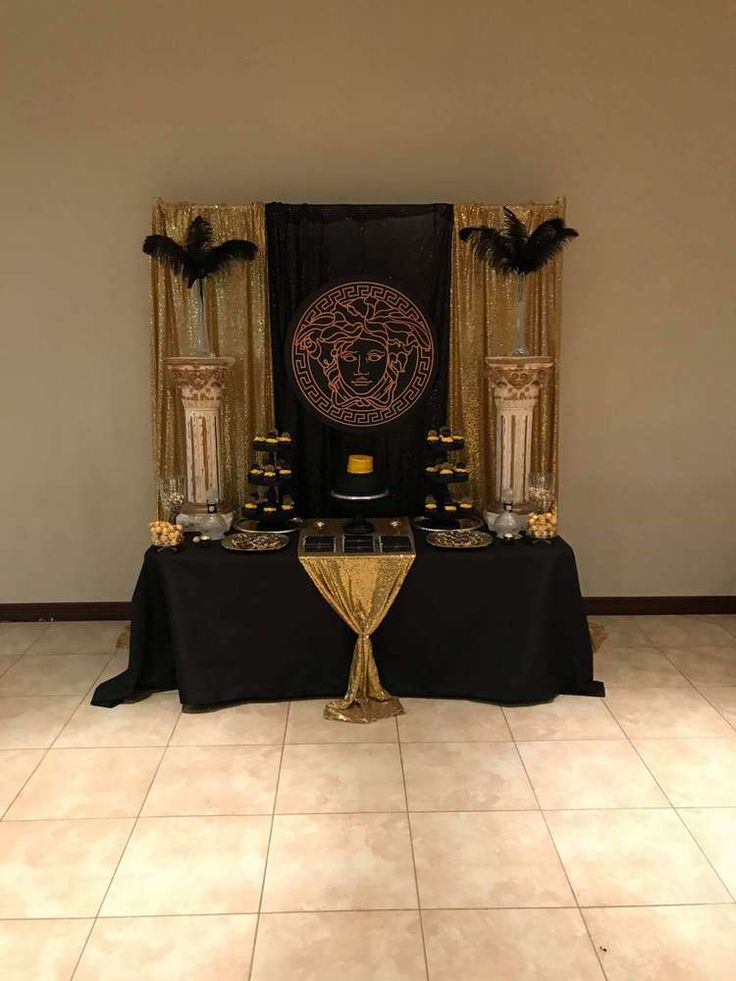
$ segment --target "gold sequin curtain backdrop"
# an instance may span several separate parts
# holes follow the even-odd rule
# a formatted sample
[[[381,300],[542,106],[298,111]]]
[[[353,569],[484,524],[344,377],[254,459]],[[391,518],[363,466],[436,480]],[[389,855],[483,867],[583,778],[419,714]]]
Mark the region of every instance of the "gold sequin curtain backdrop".
[[[234,506],[242,499],[246,488],[246,472],[251,442],[256,432],[273,427],[274,406],[269,321],[265,221],[265,208],[262,202],[242,205],[198,205],[186,202],[167,203],[159,199],[153,205],[152,231],[183,242],[189,223],[199,214],[212,222],[214,243],[234,238],[251,240],[259,247],[254,261],[233,263],[227,271],[206,281],[207,319],[211,346],[216,356],[231,356],[236,360],[228,379],[223,400],[223,464],[227,501]],[[184,280],[157,261],[151,261],[152,338],[152,414],[155,476],[185,473],[183,414],[179,393],[173,387],[166,371],[166,358],[187,355],[197,326],[196,286],[189,290]]]
[[[467,459],[471,470],[470,491],[479,505],[490,503],[493,497],[495,445],[494,415],[485,375],[485,357],[511,354],[515,322],[515,278],[500,276],[473,255],[470,242],[462,242],[456,237],[460,228],[470,226],[503,226],[503,206],[474,203],[454,204],[454,231],[452,247],[452,267],[448,412],[450,424],[465,435]],[[552,380],[542,391],[535,416],[532,450],[532,470],[553,473],[557,482],[558,464],[558,384],[560,335],[562,258],[558,258],[527,278],[526,338],[530,354],[553,357],[555,364]],[[529,229],[546,219],[565,216],[565,199],[561,198],[550,204],[529,203],[509,206]]]

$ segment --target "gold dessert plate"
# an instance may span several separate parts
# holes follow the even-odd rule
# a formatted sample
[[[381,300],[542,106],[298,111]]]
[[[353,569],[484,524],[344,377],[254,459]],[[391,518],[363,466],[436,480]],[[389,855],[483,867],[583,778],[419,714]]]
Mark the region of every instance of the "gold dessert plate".
[[[426,539],[429,544],[438,548],[459,549],[475,549],[487,547],[493,543],[493,538],[489,533],[476,530],[451,530],[449,531],[437,531],[429,533]]]
[[[239,552],[260,552],[275,551],[286,547],[288,540],[284,535],[273,533],[239,533],[222,538],[221,545],[228,550]]]

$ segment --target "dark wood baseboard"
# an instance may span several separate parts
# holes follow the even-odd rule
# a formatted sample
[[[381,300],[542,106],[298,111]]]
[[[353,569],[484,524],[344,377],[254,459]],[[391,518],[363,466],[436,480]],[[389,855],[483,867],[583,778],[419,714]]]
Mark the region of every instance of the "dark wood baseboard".
[[[721,596],[640,596],[618,597],[586,597],[584,601],[588,615],[627,615],[631,616],[658,615],[736,614],[736,596],[730,595]]]
[[[129,619],[131,604],[127,602],[88,602],[84,603],[42,603],[0,604],[0,621],[94,621],[117,620],[124,621]]]
[[[588,597],[584,599],[587,615],[635,615],[736,614],[736,596],[714,596]],[[131,603],[121,602],[84,603],[48,603],[0,604],[0,621],[82,621],[129,620]]]

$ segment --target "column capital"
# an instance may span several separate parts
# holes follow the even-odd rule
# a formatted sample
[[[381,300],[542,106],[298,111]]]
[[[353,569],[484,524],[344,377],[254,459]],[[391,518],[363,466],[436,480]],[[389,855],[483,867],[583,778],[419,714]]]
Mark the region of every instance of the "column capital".
[[[547,381],[554,365],[553,359],[539,356],[502,356],[500,357],[485,357],[486,376],[493,388],[495,399],[514,400],[537,399],[541,388]]]
[[[216,401],[220,399],[227,377],[235,359],[231,357],[209,358],[176,357],[165,360],[169,374],[177,388],[181,389],[183,398],[189,401],[200,401],[205,402]]]

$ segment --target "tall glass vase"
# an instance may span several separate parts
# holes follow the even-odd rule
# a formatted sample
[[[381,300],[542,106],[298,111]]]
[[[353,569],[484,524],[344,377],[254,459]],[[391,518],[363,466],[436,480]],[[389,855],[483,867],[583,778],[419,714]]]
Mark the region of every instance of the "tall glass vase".
[[[205,290],[205,280],[201,278],[196,281],[196,310],[197,314],[196,329],[193,340],[193,349],[190,356],[197,358],[211,358],[215,356],[210,346],[208,331]]]
[[[525,335],[526,317],[526,300],[527,296],[526,285],[526,277],[521,275],[517,275],[515,285],[515,326],[514,347],[510,356],[519,357],[527,357],[530,353],[526,343]]]

